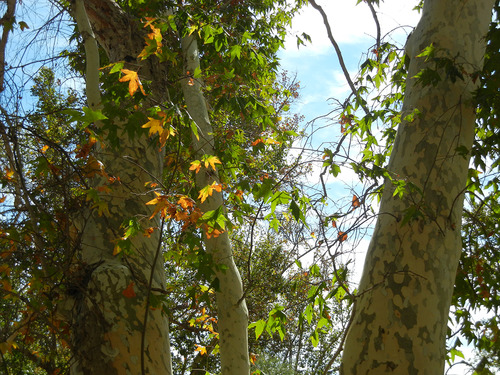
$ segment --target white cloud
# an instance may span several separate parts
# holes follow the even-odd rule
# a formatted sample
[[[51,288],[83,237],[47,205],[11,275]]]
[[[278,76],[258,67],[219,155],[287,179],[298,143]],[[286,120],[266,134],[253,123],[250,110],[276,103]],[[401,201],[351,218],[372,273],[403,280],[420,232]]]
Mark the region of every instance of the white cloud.
[[[334,38],[340,44],[352,44],[374,42],[376,34],[376,26],[370,10],[366,4],[362,3],[357,5],[355,0],[317,0],[318,4],[323,8],[328,17]],[[321,14],[309,5],[302,10],[293,20],[292,28],[285,44],[286,54],[294,55],[307,54],[308,56],[331,53],[331,44],[326,35],[326,31]],[[416,5],[417,1],[385,0],[377,10],[382,36],[400,26],[415,26],[419,18],[419,14],[411,9]],[[297,49],[296,35],[300,36],[303,32],[311,36],[312,43]],[[396,34],[404,40],[410,29],[409,28],[399,30]]]

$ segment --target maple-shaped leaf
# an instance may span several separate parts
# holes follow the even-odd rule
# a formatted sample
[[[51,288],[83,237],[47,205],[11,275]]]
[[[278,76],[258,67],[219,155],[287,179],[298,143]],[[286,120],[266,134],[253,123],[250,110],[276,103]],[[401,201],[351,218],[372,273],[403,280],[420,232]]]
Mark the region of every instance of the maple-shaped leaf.
[[[181,196],[183,197],[180,197],[177,203],[184,209],[186,209],[190,208],[194,206],[192,199],[186,196]]]
[[[211,197],[213,190],[213,189],[211,185],[207,185],[209,186],[206,186],[199,191],[199,194],[198,199],[200,199],[202,204],[210,195]]]
[[[266,139],[264,143],[267,144],[280,144],[280,142],[275,140],[271,138],[267,138],[269,139]]]
[[[134,282],[130,282],[126,289],[121,293],[127,298],[132,298],[136,296],[136,294],[134,290],[134,286],[135,284]]]
[[[218,157],[216,156],[208,156],[204,158],[205,168],[208,168],[209,164],[211,166],[213,170],[216,170],[215,164],[222,164]]]
[[[148,117],[148,122],[143,125],[142,124],[142,128],[149,128],[149,136],[153,135],[153,134],[157,133],[161,134],[163,131],[163,120],[156,119],[154,118]]]
[[[150,217],[151,220],[156,214],[160,212],[163,218],[170,218],[176,211],[175,206],[169,202],[166,195],[163,195],[155,191],[156,198],[153,199],[147,202],[146,205],[156,205],[153,213]]]
[[[141,83],[137,72],[127,69],[121,69],[121,71],[124,75],[118,80],[121,82],[129,82],[129,93],[132,97],[139,87],[140,88],[142,93],[146,96],[146,94]]]
[[[207,354],[207,350],[205,346],[202,346],[195,344],[196,346],[196,350],[194,350],[200,352],[201,355],[203,355]]]
[[[197,173],[200,171],[201,167],[201,161],[197,160],[196,160],[192,162],[191,161],[191,165],[189,169],[190,170],[194,170],[196,174]]]
[[[212,184],[205,187],[200,190],[199,194],[198,199],[201,199],[201,203],[202,203],[209,197],[207,196],[212,196],[214,190],[217,192],[221,192],[223,187],[223,185],[218,183],[214,181]]]

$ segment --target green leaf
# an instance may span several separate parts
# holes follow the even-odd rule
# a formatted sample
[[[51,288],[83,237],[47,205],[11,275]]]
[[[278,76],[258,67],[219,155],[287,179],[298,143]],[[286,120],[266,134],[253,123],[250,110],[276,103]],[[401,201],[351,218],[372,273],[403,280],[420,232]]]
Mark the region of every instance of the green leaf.
[[[239,60],[240,59],[241,51],[242,47],[239,45],[232,45],[230,49],[230,53],[231,61],[233,61],[235,57]]]
[[[266,321],[261,319],[261,320],[258,321],[250,324],[248,328],[251,329],[251,328],[255,328],[255,332],[256,338],[257,339],[260,337],[264,330],[266,326]]]

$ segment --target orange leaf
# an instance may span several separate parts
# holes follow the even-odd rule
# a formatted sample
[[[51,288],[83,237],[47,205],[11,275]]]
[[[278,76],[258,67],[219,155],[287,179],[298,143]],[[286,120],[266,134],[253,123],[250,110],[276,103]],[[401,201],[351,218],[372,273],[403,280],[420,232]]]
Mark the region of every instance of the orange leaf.
[[[121,69],[121,72],[125,75],[118,80],[121,82],[129,82],[129,93],[132,97],[139,87],[144,96],[146,94],[141,83],[137,72],[129,70],[130,69]]]
[[[5,202],[6,198],[6,196],[4,196],[0,198],[0,203],[1,203]]]
[[[225,232],[217,229],[213,229],[213,230],[209,232],[207,229],[206,233],[207,239],[209,239],[213,237],[216,238],[221,234]]]
[[[257,355],[254,353],[250,353],[250,360],[252,364],[256,364],[255,363],[257,359]]]
[[[187,220],[189,216],[187,212],[183,211],[177,211],[177,213],[175,215],[175,220],[178,221],[185,221]]]
[[[334,228],[338,227],[336,225],[336,221],[334,220],[332,220],[332,227]]]
[[[187,209],[193,207],[194,204],[190,197],[185,196],[181,196],[183,197],[180,197],[177,203],[184,209]]]
[[[121,293],[127,298],[137,297],[136,296],[136,292],[135,294],[134,287],[135,283],[134,282],[130,282],[126,289]]]
[[[202,346],[195,344],[196,346],[196,350],[194,350],[200,352],[201,355],[207,354],[207,350],[205,346]]]
[[[189,170],[194,170],[196,174],[197,173],[200,171],[201,167],[201,162],[198,160],[194,160],[196,161],[191,162],[191,168],[190,166]]]
[[[263,143],[263,142],[262,138],[260,138],[251,143],[251,146],[255,146],[259,144],[259,143]]]
[[[347,234],[341,231],[339,231],[338,236],[339,243],[340,242],[345,242],[343,241],[347,240]]]
[[[144,236],[149,238],[154,231],[155,229],[154,227],[150,227],[145,230],[143,236],[144,234]]]
[[[352,202],[352,206],[355,208],[360,207],[360,205],[361,205],[357,196],[355,195],[353,195]]]

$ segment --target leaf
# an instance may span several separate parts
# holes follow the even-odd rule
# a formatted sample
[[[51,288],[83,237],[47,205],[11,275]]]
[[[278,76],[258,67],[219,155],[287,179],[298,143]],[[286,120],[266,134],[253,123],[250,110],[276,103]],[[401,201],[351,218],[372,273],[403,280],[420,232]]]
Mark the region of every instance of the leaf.
[[[190,198],[186,196],[181,196],[183,197],[180,197],[177,203],[184,209],[192,208],[194,205],[194,203],[191,198]]]
[[[211,185],[207,185],[209,186],[206,186],[199,191],[199,194],[198,199],[200,199],[202,204],[210,195],[211,197],[213,190],[213,189]]]
[[[201,162],[200,160],[196,160],[192,162],[191,161],[191,165],[189,169],[195,171],[195,173],[198,173],[200,171],[201,167]]]
[[[22,21],[20,21],[19,24],[21,31],[24,31],[25,29],[29,29],[29,27],[26,22]]]
[[[215,164],[222,164],[218,157],[216,156],[207,156],[204,161],[205,163],[205,168],[208,168],[208,164],[209,165],[213,168],[214,172],[216,169]]]
[[[6,202],[5,201],[7,196],[4,196],[0,198],[0,203]]]
[[[143,125],[142,124],[142,128],[149,128],[149,136],[153,135],[153,134],[157,133],[161,134],[162,131],[163,133],[163,120],[156,119],[154,118],[148,117],[148,122]]]
[[[212,196],[214,190],[218,192],[222,192],[223,185],[219,184],[218,183],[214,181],[212,184],[205,187],[200,190],[199,194],[198,199],[200,199],[202,204],[207,198],[209,197],[207,196]]]
[[[198,128],[195,122],[193,121],[190,122],[190,127],[197,140],[199,141]]]
[[[202,346],[195,344],[196,346],[196,350],[194,350],[200,352],[201,355],[203,355],[207,354],[207,350],[205,346]]]
[[[353,195],[352,202],[352,207],[355,208],[360,207],[360,205],[361,205],[357,196],[355,195]]]
[[[266,321],[261,319],[261,320],[258,321],[250,324],[249,327],[249,329],[255,327],[255,331],[256,339],[257,339],[260,337],[264,330],[266,326]]]
[[[235,57],[240,60],[241,50],[242,49],[240,45],[232,45],[230,49],[230,60],[233,61]]]
[[[134,287],[135,283],[134,282],[130,282],[126,289],[121,293],[127,298],[131,298],[136,297],[136,292],[135,294]]]
[[[339,231],[338,234],[338,238],[339,242],[345,242],[343,241],[347,240],[347,234],[345,232]]]
[[[139,87],[144,96],[146,94],[141,83],[137,72],[127,69],[121,69],[121,71],[124,75],[118,80],[121,82],[129,82],[129,93],[132,97]]]

